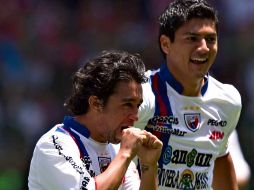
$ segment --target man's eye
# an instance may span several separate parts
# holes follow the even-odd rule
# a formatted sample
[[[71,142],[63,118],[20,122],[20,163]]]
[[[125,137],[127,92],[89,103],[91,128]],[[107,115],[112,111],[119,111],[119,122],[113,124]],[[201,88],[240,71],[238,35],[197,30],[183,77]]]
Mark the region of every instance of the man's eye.
[[[187,40],[194,42],[198,40],[198,38],[194,36],[190,36],[186,38],[188,39]]]
[[[127,107],[132,107],[132,103],[125,103],[124,105]]]
[[[216,41],[216,37],[206,37],[206,41],[209,43],[215,43]]]

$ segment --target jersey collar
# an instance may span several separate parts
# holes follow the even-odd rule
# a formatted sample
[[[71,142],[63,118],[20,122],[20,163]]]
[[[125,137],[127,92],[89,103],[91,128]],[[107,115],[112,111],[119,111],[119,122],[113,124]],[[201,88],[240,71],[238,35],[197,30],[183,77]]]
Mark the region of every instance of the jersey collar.
[[[161,65],[159,73],[160,77],[165,81],[175,90],[180,94],[182,94],[184,89],[182,85],[176,80],[169,70],[166,64],[165,63]],[[209,75],[208,72],[204,78],[205,82],[201,89],[201,94],[203,97],[206,91],[207,91],[208,85],[208,79]]]
[[[76,131],[81,134],[87,138],[91,137],[90,136],[90,131],[83,125],[82,125],[76,121],[75,121],[73,117],[69,116],[65,116],[64,119],[63,124],[68,127]]]

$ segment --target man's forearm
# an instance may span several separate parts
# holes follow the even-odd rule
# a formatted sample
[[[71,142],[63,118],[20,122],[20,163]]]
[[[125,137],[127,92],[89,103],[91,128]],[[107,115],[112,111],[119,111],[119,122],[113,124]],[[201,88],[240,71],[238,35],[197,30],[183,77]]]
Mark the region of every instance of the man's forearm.
[[[152,165],[148,165],[144,164],[141,163],[141,179],[140,190],[146,190],[148,189],[153,190],[157,190],[158,188],[158,180],[157,176],[158,168],[157,164]]]
[[[97,176],[96,177],[96,185],[98,190],[103,189],[108,189],[112,190],[114,189],[118,189],[120,185],[128,167],[131,161],[131,157],[125,154],[122,154],[120,151],[115,158],[104,172]]]
[[[213,185],[213,189],[216,190],[222,190],[220,189],[227,190],[238,190],[235,172],[231,156],[229,155],[231,154],[228,154],[224,156],[216,159],[214,168]]]

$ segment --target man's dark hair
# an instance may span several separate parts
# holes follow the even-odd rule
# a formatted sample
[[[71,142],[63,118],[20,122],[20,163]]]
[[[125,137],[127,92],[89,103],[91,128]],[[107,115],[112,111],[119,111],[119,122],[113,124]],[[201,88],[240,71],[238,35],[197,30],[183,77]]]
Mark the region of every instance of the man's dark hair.
[[[97,57],[89,61],[82,67],[73,75],[73,87],[71,96],[66,100],[64,105],[71,113],[75,115],[79,115],[83,114],[87,112],[89,107],[88,102],[89,97],[93,95],[98,97],[102,102],[103,105],[106,105],[108,99],[114,92],[116,85],[121,81],[134,81],[140,84],[146,82],[147,78],[145,76],[145,66],[142,60],[138,54],[131,54],[127,52],[123,51],[115,50],[109,51],[104,51]]]
[[[175,38],[175,33],[181,26],[189,21],[194,18],[206,19],[210,19],[214,21],[215,22],[217,33],[218,31],[218,20],[217,11],[210,5],[209,5],[207,1],[203,0],[176,0],[171,3],[168,6],[159,18],[159,46],[162,53],[165,59],[165,55],[161,48],[160,41],[160,35],[164,35],[168,36],[171,42],[174,42]]]

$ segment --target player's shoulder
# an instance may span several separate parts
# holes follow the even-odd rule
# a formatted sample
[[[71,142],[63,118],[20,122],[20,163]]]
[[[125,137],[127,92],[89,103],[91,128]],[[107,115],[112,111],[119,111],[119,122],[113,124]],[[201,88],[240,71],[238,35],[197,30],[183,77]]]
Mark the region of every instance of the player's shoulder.
[[[148,70],[147,69],[145,73],[146,77],[150,78],[151,76],[156,74],[156,73],[160,71],[160,68],[156,68],[158,69],[152,69]]]
[[[151,76],[155,74],[158,70],[147,70],[145,73],[146,77],[148,78],[147,82],[146,82],[142,84],[143,94],[143,100],[145,105],[149,105],[150,103],[148,102],[154,102],[154,97],[155,99],[151,84]]]
[[[152,86],[151,82],[152,84],[152,78],[151,80],[152,76],[153,76],[157,73],[158,73],[160,69],[155,69],[157,70],[148,70],[145,72],[145,76],[148,78],[147,82],[142,84],[143,90],[145,94],[150,93],[152,93],[152,89],[151,84]]]
[[[155,95],[153,90],[152,87],[151,83],[149,81],[147,82],[143,84],[142,83],[143,95],[143,102],[141,106],[142,107],[144,107],[144,109],[149,109],[149,110],[153,108],[155,105]]]
[[[218,97],[226,101],[228,101],[236,105],[241,106],[241,96],[239,92],[234,85],[230,84],[227,84],[219,81],[213,77],[211,76],[209,76],[209,87],[211,92]]]
[[[146,73],[145,73],[148,78],[148,80],[146,83],[142,84],[143,94],[143,101],[139,108],[139,112],[138,115],[139,119],[136,123],[135,121],[135,127],[143,129],[145,126],[147,122],[152,116],[154,114],[155,106],[155,96],[152,89],[151,82],[151,77],[155,72],[151,70],[147,70]]]
[[[42,150],[48,149],[60,147],[65,148],[72,147],[75,142],[74,142],[72,138],[68,133],[67,131],[66,131],[62,128],[63,124],[58,124],[53,127],[47,132],[43,135],[41,137],[36,144],[37,149],[44,149]]]

